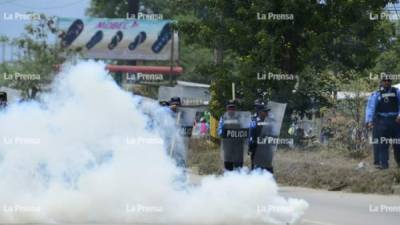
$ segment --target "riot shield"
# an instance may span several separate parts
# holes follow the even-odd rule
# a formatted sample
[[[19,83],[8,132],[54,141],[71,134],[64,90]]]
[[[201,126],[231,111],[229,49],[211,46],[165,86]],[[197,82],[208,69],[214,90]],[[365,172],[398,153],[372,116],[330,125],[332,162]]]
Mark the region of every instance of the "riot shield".
[[[196,114],[199,109],[195,108],[179,107],[175,115],[175,124],[179,132],[175,134],[172,140],[171,144],[169,148],[169,155],[176,161],[178,166],[185,167],[186,163],[186,159],[189,142],[189,138],[191,137]]]
[[[240,163],[244,161],[243,159],[244,151],[246,147],[248,142],[249,132],[249,128],[251,120],[251,113],[247,111],[237,111],[233,112],[225,112],[222,118],[223,122],[221,125],[220,129],[222,129],[221,142],[221,148],[223,156],[224,162]]]
[[[267,105],[270,110],[269,115],[270,120],[271,118],[272,126],[272,131],[273,129],[272,135],[277,137],[280,135],[280,131],[282,126],[283,119],[285,112],[286,107],[286,103],[281,103],[270,101],[269,101]]]
[[[181,133],[180,134],[185,137],[191,137],[196,115],[199,110],[200,112],[200,109],[196,108],[183,107],[179,107],[177,111],[177,118],[176,122],[177,124],[180,128]]]
[[[286,104],[279,103],[275,102],[268,102],[268,109],[270,109],[268,115],[265,119],[257,118],[257,124],[254,131],[254,135],[255,140],[253,140],[256,144],[256,148],[252,152],[253,156],[252,163],[253,168],[261,168],[268,169],[271,173],[273,170],[272,162],[274,153],[276,150],[279,143],[281,142],[279,138],[281,128],[285,110]]]

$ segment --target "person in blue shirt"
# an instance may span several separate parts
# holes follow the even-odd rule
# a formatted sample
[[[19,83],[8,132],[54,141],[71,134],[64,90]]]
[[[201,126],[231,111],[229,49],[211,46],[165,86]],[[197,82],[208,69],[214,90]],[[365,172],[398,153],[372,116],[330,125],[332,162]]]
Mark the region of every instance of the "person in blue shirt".
[[[400,90],[391,86],[392,80],[388,77],[383,76],[381,80],[381,85],[379,90],[372,93],[368,100],[366,110],[365,121],[368,128],[373,129],[374,160],[374,165],[379,169],[387,169],[389,166],[389,147],[391,143],[393,145],[395,160],[400,168]]]

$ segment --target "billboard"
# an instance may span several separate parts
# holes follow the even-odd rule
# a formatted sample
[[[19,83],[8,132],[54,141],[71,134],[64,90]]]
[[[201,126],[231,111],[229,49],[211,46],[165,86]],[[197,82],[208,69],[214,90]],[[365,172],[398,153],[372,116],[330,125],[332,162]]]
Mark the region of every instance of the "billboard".
[[[57,26],[60,31],[60,43],[63,48],[80,49],[86,58],[113,59],[142,60],[171,60],[172,56],[174,61],[179,58],[178,52],[178,34],[172,31],[172,24],[175,22],[168,20],[146,20],[124,19],[94,18],[87,18],[83,19],[73,18],[58,18],[57,22]]]

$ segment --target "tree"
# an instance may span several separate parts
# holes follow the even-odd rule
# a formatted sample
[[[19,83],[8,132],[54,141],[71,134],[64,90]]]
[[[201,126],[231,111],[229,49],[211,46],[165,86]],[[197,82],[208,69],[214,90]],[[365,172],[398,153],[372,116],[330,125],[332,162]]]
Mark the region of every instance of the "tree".
[[[359,76],[365,76],[365,71],[373,68],[377,57],[390,46],[391,24],[383,20],[371,20],[370,14],[379,14],[388,3],[396,1],[382,0],[368,2],[361,0],[347,1],[343,0],[327,1],[322,5],[318,1],[298,0],[281,1],[277,0],[266,1],[262,0],[201,0],[197,1],[187,0],[174,1],[145,0],[141,1],[143,11],[162,13],[178,21],[177,27],[183,43],[181,49],[192,49],[196,51],[181,51],[181,58],[190,74],[185,77],[198,81],[204,76],[207,81],[211,79],[212,98],[211,109],[215,117],[222,113],[224,102],[231,97],[231,83],[235,82],[243,97],[238,92],[241,108],[250,109],[254,99],[264,95],[266,99],[289,103],[288,110],[306,111],[313,107],[322,107],[331,105],[327,96],[338,91],[338,84],[346,80],[350,70],[354,70]],[[117,17],[124,16],[125,0],[121,2],[94,0],[90,9],[91,15]],[[277,79],[258,79],[259,73],[293,75],[294,79],[281,80]],[[289,19],[280,19],[279,14],[286,14]],[[212,57],[211,52],[214,52],[213,62],[206,57]],[[279,16],[267,19],[270,14]],[[190,62],[186,59],[197,59]],[[200,53],[201,57],[196,57]],[[336,82],[331,82],[333,78]]]
[[[14,39],[13,42],[20,50],[24,52],[23,56],[16,62],[5,64],[0,68],[2,73],[8,74],[13,76],[13,79],[5,79],[4,75],[1,78],[4,83],[14,88],[21,90],[24,98],[35,98],[42,88],[51,83],[54,76],[55,69],[55,65],[62,63],[68,53],[61,49],[61,47],[55,43],[49,44],[48,34],[57,34],[57,31],[54,27],[54,20],[43,15],[41,15],[40,20],[26,26],[26,32],[22,38]]]
[[[337,91],[337,87],[329,83],[329,75],[333,74],[338,80],[344,80],[348,70],[363,71],[374,66],[375,59],[383,48],[388,44],[388,33],[382,27],[383,20],[374,21],[370,19],[369,13],[380,13],[389,1],[383,1],[366,2],[361,0],[349,1],[326,1],[326,4],[319,4],[315,1],[298,0],[286,1],[250,1],[230,1],[226,0],[208,1],[197,1],[191,8],[198,20],[184,21],[179,21],[181,33],[188,36],[194,43],[198,43],[212,49],[222,48],[224,52],[233,52],[235,66],[220,70],[214,70],[213,101],[219,102],[212,104],[214,114],[224,105],[219,101],[225,98],[230,86],[224,83],[236,80],[247,95],[242,100],[243,106],[248,107],[255,98],[254,90],[260,89],[268,92],[267,97],[274,100],[289,102],[289,109],[295,107],[300,111],[304,111],[311,107],[311,97],[321,104],[330,103],[325,97],[329,93]],[[297,76],[299,80],[257,80],[257,73],[263,73],[290,74]],[[264,12],[267,16],[271,13],[292,15],[293,19],[284,20],[272,19],[263,19],[258,16]],[[293,88],[296,83],[300,85],[297,91],[293,94]],[[192,1],[186,0],[183,7],[187,7]],[[221,65],[209,65],[213,67],[225,67]]]

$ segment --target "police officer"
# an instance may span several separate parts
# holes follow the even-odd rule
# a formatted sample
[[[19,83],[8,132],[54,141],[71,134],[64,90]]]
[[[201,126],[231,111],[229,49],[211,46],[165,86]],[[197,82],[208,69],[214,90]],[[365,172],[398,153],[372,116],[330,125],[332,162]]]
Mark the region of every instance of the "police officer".
[[[170,100],[169,104],[168,104],[170,107],[171,110],[175,115],[178,111],[178,107],[182,106],[181,105],[181,99],[178,97],[172,97]]]
[[[223,157],[225,171],[230,171],[242,168],[243,166],[244,143],[246,142],[246,137],[229,137],[228,131],[233,132],[238,130],[242,128],[240,121],[240,114],[236,110],[236,103],[234,100],[230,100],[226,105],[226,113],[220,118],[218,126],[218,136],[222,137],[221,146]]]
[[[169,102],[167,101],[161,101],[159,102],[160,106],[165,107],[169,107]]]
[[[182,121],[183,117],[182,112],[179,111],[179,107],[181,106],[181,99],[178,97],[172,97],[169,102],[168,104],[173,117],[175,120],[175,125],[178,127],[179,131],[179,136],[183,136],[182,138],[178,138],[175,134],[170,134],[173,135],[169,148],[169,155],[170,155],[175,159],[177,166],[182,167],[186,167],[186,151],[188,146],[188,142],[187,138],[184,137],[183,133],[184,133],[182,125]]]
[[[257,116],[258,118],[258,112],[261,111],[259,110],[263,108],[265,104],[264,101],[263,101],[260,99],[256,99],[254,102],[254,109],[255,111],[252,117],[252,120],[256,120]]]
[[[256,124],[259,114],[260,110],[261,110],[265,107],[265,103],[260,99],[256,99],[254,102],[254,109],[255,111],[253,115],[252,114],[251,122],[252,120],[251,124]],[[249,132],[250,139],[249,146],[249,150],[248,152],[250,156],[251,162],[251,168],[254,169],[254,165],[253,163],[256,146],[256,141],[252,142],[252,138],[255,134],[254,133],[255,130],[254,129],[250,129]]]
[[[400,168],[400,93],[399,89],[391,86],[392,80],[388,77],[382,77],[381,82],[380,89],[372,93],[368,100],[366,111],[366,117],[365,121],[368,127],[373,129],[374,157],[374,165],[379,169],[387,169],[389,166],[389,145],[393,144],[395,160]]]
[[[276,133],[274,119],[268,115],[270,110],[264,103],[260,108],[256,120],[251,121],[250,128],[249,151],[251,151],[253,155],[252,160],[252,169],[263,169],[273,173],[273,167],[272,163],[273,157],[273,153],[276,147],[274,143],[273,139],[276,138],[275,133]]]

